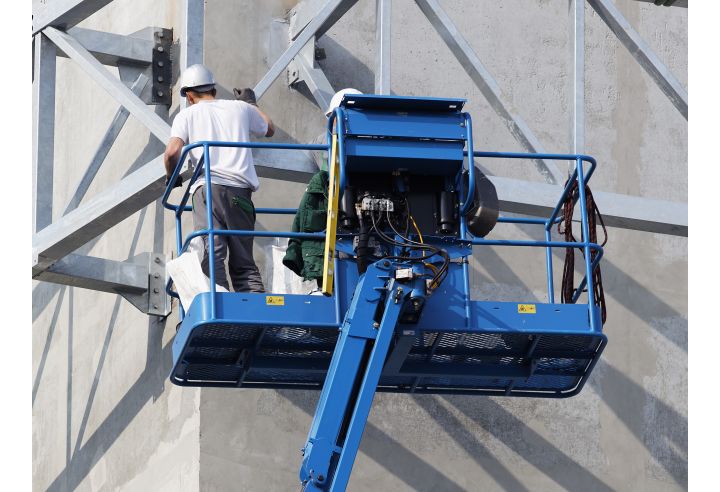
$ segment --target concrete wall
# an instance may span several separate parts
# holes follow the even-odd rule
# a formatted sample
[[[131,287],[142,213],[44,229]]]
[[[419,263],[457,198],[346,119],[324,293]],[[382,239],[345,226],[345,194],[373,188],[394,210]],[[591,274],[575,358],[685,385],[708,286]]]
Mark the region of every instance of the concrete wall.
[[[175,316],[163,323],[142,313],[117,295],[36,282],[33,291],[33,489],[54,491],[145,490],[199,490],[199,390],[182,390],[166,380],[171,366],[170,346],[175,330]],[[54,204],[54,219],[61,216],[119,105],[68,58],[58,58],[57,72]],[[169,218],[157,203],[133,215],[81,249],[82,253],[122,261],[146,251],[170,252],[175,244]],[[165,147],[131,116],[87,193],[86,201],[163,151]],[[127,35],[149,26],[180,27],[180,2],[153,2],[118,0],[83,22],[80,26]],[[157,108],[161,115],[167,115],[167,109]]]
[[[671,491],[687,489],[687,239],[612,229],[602,269],[608,308],[608,347],[583,393],[569,400],[377,395],[348,490],[495,491]],[[300,454],[319,394],[311,392],[249,390],[180,390],[166,382],[174,319],[160,326],[109,294],[38,284],[34,293],[34,483],[37,490],[125,490],[278,491],[296,488]],[[587,14],[587,151],[599,160],[593,189],[679,201],[687,201],[687,123],[589,7]],[[482,2],[461,0],[441,3],[548,151],[569,152],[572,78],[570,26],[567,1]],[[392,91],[396,94],[465,97],[474,120],[476,149],[514,151],[520,148],[411,0],[393,1]],[[206,1],[205,60],[220,82],[220,94],[228,98],[233,87],[254,86],[284,46],[282,18],[295,1]],[[84,140],[99,139],[116,106],[68,62],[59,62],[58,119],[68,124],[57,135],[56,201],[68,196],[95,144]],[[373,91],[374,1],[362,0],[318,42],[328,55],[321,64],[333,86]],[[543,255],[489,248],[474,252],[473,285],[476,299],[546,300]],[[625,0],[616,0],[618,7],[683,84],[687,84],[687,10]],[[146,250],[172,251],[172,227],[154,204],[106,233],[88,252],[118,260]],[[277,141],[307,142],[321,130],[324,117],[303,92],[289,88],[281,76],[259,103],[277,123]],[[151,25],[177,27],[179,3],[118,0],[85,23],[87,27],[126,33]],[[123,175],[146,146],[159,150],[132,118],[97,180],[98,189]],[[256,206],[294,207],[304,189],[302,185],[263,179]],[[496,175],[542,181],[532,163],[479,161],[480,165]],[[533,228],[504,226],[492,232],[495,238],[541,238]],[[287,229],[289,218],[260,219],[259,228]],[[256,258],[262,263],[264,241],[257,240]]]

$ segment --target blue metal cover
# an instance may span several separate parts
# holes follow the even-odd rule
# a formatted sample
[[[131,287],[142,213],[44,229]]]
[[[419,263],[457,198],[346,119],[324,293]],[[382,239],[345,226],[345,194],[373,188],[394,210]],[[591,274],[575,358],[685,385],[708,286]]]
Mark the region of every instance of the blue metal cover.
[[[464,116],[460,113],[399,112],[395,112],[375,110],[353,110],[345,111],[346,120],[345,129],[346,140],[356,136],[372,136],[384,139],[392,138],[425,139],[460,141],[466,141],[466,131]]]
[[[457,99],[419,98],[390,96],[346,95],[341,104],[345,107],[343,127],[345,163],[348,172],[391,172],[399,170],[406,170],[416,174],[452,176],[458,173],[463,162],[467,131],[465,116],[461,111],[465,100]]]
[[[370,173],[391,172],[397,170],[403,170],[418,174],[438,176],[454,176],[459,172],[463,162],[463,143],[446,141],[440,142],[424,140],[413,141],[401,140],[386,140],[362,138],[348,138],[345,142],[346,166],[347,173]]]
[[[460,113],[466,101],[465,99],[451,98],[441,98],[385,95],[363,94],[346,94],[341,101],[340,106],[347,109],[365,109],[395,111],[443,112],[448,113]]]

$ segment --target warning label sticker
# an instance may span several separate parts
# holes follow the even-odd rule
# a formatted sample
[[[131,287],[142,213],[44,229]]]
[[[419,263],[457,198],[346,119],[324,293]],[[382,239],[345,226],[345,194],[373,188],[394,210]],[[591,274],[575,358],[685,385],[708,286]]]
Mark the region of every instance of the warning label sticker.
[[[518,313],[523,314],[536,314],[536,305],[534,304],[518,304]]]
[[[266,305],[280,306],[284,306],[284,296],[266,296]]]

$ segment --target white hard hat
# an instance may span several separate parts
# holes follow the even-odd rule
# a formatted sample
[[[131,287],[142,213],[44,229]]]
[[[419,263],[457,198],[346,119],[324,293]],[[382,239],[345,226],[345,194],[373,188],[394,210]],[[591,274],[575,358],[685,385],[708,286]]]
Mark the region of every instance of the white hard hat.
[[[363,94],[359,90],[352,88],[345,88],[335,93],[330,102],[325,114],[328,118],[333,111],[337,108],[342,100],[344,95],[349,94]]]
[[[206,92],[214,88],[215,80],[211,71],[201,64],[196,64],[187,68],[182,75],[181,81],[180,96],[185,97],[187,89],[192,89],[197,92]]]

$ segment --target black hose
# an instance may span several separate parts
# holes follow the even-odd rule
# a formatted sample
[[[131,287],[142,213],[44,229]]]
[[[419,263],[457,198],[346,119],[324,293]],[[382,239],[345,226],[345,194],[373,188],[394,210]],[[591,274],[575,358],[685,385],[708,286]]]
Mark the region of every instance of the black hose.
[[[572,233],[572,221],[575,204],[579,198],[579,188],[576,180],[574,181],[562,208],[562,220],[558,225],[558,232],[564,236],[566,242],[577,242]],[[575,290],[574,283],[575,256],[574,254],[575,248],[566,248],[566,252],[561,286],[562,298],[563,303],[572,303]],[[603,246],[607,243],[608,237],[606,227],[592,195],[590,188],[586,185],[585,189],[588,218],[589,241],[597,244],[597,220],[601,224],[604,236]],[[592,272],[594,297],[601,310],[602,324],[606,322],[606,305],[599,263]],[[594,261],[599,251],[591,250],[591,262]]]

